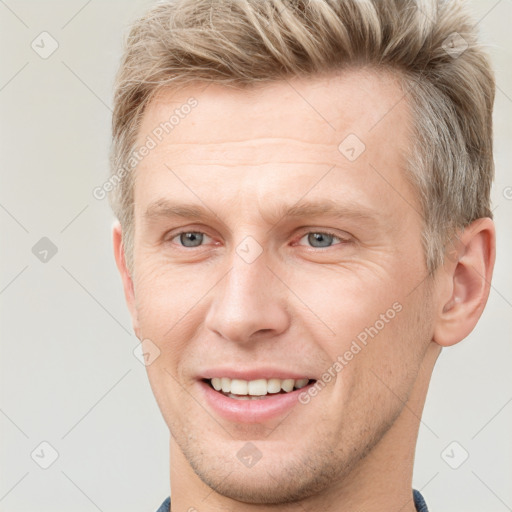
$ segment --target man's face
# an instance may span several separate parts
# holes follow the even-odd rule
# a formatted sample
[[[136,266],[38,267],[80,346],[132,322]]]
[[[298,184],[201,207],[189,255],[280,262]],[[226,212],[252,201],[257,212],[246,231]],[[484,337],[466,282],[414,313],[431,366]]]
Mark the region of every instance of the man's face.
[[[433,331],[432,308],[428,297],[418,200],[405,177],[405,153],[411,144],[409,107],[398,84],[387,75],[353,70],[336,77],[281,82],[243,91],[213,85],[162,93],[146,110],[138,138],[140,145],[192,95],[199,102],[139,164],[135,187],[134,300],[132,308],[137,335],[156,345],[161,353],[147,368],[150,383],[179,453],[175,460],[187,460],[197,475],[217,492],[247,502],[287,501],[320,491],[351,472],[380,441],[400,415],[411,390]],[[214,390],[210,383],[212,377],[261,382],[248,385],[253,392],[268,394],[251,399]],[[282,382],[272,381],[270,388],[260,379],[295,379],[292,385],[305,387],[289,392],[274,392]],[[244,382],[236,382],[231,389],[237,395],[244,394]]]

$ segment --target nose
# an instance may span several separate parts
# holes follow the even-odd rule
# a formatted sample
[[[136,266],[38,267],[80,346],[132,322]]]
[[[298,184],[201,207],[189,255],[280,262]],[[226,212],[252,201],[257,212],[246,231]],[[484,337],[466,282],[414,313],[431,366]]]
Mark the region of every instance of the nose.
[[[275,270],[271,271],[267,266],[266,259],[263,254],[254,261],[249,263],[234,252],[231,268],[214,289],[214,296],[207,314],[205,322],[206,327],[227,340],[240,343],[246,343],[263,338],[272,338],[286,331],[290,321],[288,312],[286,308],[286,286],[276,277]]]

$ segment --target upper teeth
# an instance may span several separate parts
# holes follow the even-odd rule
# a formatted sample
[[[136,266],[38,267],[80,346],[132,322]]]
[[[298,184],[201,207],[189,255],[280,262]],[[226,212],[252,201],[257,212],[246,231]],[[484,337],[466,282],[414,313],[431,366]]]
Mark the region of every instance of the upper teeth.
[[[240,395],[246,395],[261,396],[270,393],[278,393],[282,390],[286,392],[290,392],[295,388],[299,389],[307,385],[310,379],[278,379],[274,378],[270,379],[260,379],[248,381],[240,379],[232,379],[224,377],[222,378],[212,378],[211,383],[215,390]]]

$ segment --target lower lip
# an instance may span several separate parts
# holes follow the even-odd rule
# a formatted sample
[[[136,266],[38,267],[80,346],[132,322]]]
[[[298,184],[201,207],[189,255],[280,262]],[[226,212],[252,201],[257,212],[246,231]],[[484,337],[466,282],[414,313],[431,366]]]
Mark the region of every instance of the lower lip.
[[[200,387],[209,406],[219,415],[230,421],[240,423],[260,423],[283,415],[299,403],[298,399],[299,395],[315,383],[313,382],[302,388],[286,393],[273,394],[269,395],[265,398],[255,399],[237,399],[231,398],[215,390],[207,383],[203,381],[199,381]]]

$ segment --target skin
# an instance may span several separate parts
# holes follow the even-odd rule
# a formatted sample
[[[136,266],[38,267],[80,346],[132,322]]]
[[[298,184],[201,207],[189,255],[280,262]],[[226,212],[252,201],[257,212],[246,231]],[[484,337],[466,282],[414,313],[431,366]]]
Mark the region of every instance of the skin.
[[[422,219],[416,194],[405,178],[405,153],[410,144],[411,117],[408,102],[394,77],[381,71],[353,70],[341,74],[278,82],[246,90],[204,84],[160,93],[146,110],[138,136],[140,143],[192,95],[199,105],[138,164],[135,191],[134,273],[127,272],[120,225],[113,227],[114,251],[137,338],[151,340],[161,352],[147,370],[152,389],[170,432],[171,490],[173,511],[275,511],[414,511],[411,488],[414,454],[419,424],[432,371],[442,347],[456,344],[471,332],[486,305],[494,261],[494,226],[490,219],[478,219],[457,236],[456,253],[429,277],[421,242]],[[397,302],[402,308],[307,405],[296,404],[288,415],[261,423],[236,423],[217,416],[199,393],[197,376],[205,368],[223,364],[248,369],[268,364],[319,379],[340,355],[345,353],[358,334],[371,326]],[[298,218],[282,216],[284,206],[330,199],[345,210],[341,218],[326,214]],[[206,207],[206,218],[176,218],[144,212],[160,199]],[[349,161],[337,148],[349,133],[356,134],[367,148],[355,161]],[[235,250],[248,235],[255,239],[263,251],[250,265]],[[254,467],[246,468],[235,455],[250,440],[263,455]],[[202,245],[187,247],[179,232],[203,232]],[[307,234],[333,232],[320,244]]]

